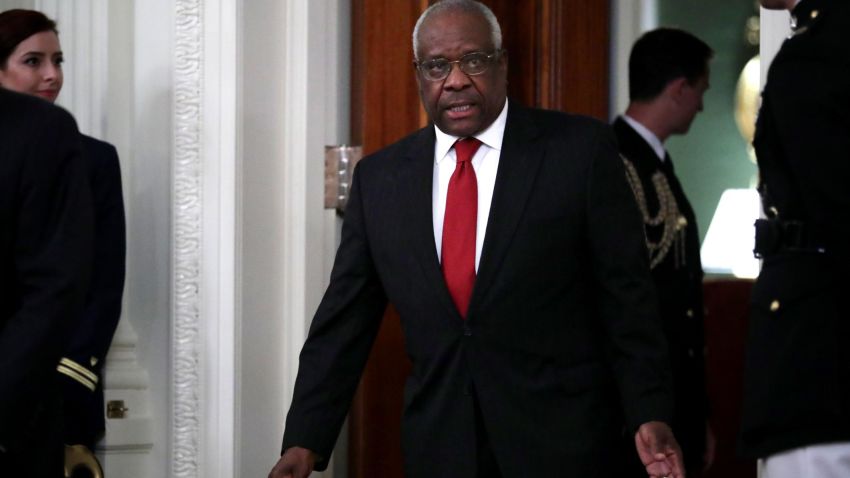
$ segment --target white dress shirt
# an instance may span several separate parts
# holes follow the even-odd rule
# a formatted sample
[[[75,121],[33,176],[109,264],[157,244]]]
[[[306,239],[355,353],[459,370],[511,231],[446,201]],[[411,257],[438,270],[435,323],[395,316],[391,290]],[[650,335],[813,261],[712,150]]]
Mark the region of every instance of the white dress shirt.
[[[489,216],[490,208],[502,146],[507,114],[508,105],[507,100],[500,114],[489,127],[475,136],[482,144],[471,159],[477,182],[478,196],[476,235],[475,268],[477,272]],[[460,138],[442,132],[435,124],[436,139],[434,159],[432,206],[434,237],[438,257],[441,262],[442,236],[448,186],[456,165],[456,155],[453,145]]]
[[[636,120],[624,114],[622,117],[646,142],[650,145],[660,160],[664,163],[666,155],[666,150],[658,137],[651,131]]]

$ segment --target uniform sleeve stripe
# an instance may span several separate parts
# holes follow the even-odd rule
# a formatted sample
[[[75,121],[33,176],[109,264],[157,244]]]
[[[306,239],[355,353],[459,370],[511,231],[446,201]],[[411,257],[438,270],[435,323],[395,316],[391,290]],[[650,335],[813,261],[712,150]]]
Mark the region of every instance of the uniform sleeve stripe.
[[[92,391],[95,391],[96,385],[85,377],[81,375],[75,371],[69,368],[62,365],[57,366],[57,371],[68,376],[73,379],[77,381],[88,388]]]
[[[99,380],[96,374],[80,364],[65,357],[60,360],[60,365],[63,365],[71,369],[84,376],[89,380],[97,384]]]

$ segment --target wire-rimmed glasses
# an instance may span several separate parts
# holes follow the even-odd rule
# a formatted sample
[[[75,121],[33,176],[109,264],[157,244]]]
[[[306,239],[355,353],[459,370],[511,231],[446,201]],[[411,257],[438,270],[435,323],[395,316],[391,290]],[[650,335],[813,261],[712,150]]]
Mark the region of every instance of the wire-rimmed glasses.
[[[451,61],[444,58],[436,58],[419,62],[414,60],[414,65],[426,80],[433,81],[442,81],[448,77],[452,69],[452,64],[457,64],[460,70],[467,75],[472,76],[484,74],[504,50],[496,50],[495,52],[488,54],[484,52],[473,52],[463,55],[460,59]]]

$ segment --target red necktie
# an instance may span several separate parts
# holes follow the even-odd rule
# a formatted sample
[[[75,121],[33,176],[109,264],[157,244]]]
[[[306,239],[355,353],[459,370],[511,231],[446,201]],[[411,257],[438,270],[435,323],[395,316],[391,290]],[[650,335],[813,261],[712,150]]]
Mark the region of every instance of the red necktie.
[[[477,216],[477,180],[471,161],[481,142],[474,138],[465,138],[456,142],[454,146],[457,159],[456,168],[449,182],[442,235],[441,263],[444,277],[451,296],[461,316],[466,318],[475,279],[475,263]]]

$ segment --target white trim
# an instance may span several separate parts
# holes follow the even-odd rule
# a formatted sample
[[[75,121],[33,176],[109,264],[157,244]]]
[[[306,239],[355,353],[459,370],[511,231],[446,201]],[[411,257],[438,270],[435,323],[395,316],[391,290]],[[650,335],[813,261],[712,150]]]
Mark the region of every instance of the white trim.
[[[767,72],[773,59],[778,52],[783,42],[789,35],[791,31],[790,26],[790,13],[786,10],[771,10],[760,8],[760,64],[761,68],[760,83],[762,89],[766,81]]]
[[[185,0],[177,2],[175,22],[174,104],[173,225],[173,365],[172,444],[171,472],[173,477],[231,477],[237,474],[236,434],[237,426],[238,381],[236,371],[238,330],[236,321],[237,259],[236,239],[238,158],[237,153],[237,43],[239,2],[235,0]]]
[[[200,366],[204,377],[201,390],[201,404],[205,420],[202,425],[203,476],[211,478],[237,477],[236,439],[238,410],[237,344],[238,340],[236,314],[237,266],[236,237],[238,157],[236,148],[237,130],[237,64],[238,0],[203,0],[203,85],[201,110],[204,176],[202,244],[203,262],[201,315],[204,347]]]
[[[658,11],[657,0],[614,0],[612,4],[613,9],[611,17],[612,27],[612,36],[610,62],[610,87],[609,117],[612,119],[625,110],[629,102],[628,85],[628,60],[633,44],[642,33],[658,27]]]
[[[201,143],[202,131],[202,56],[203,20],[200,0],[176,0],[174,14],[175,30],[173,76],[173,104],[172,227],[171,247],[173,263],[172,272],[172,393],[171,452],[170,475],[176,478],[194,478],[203,476],[199,454],[201,446],[200,424],[204,422],[200,402],[201,368],[204,364],[200,353],[202,282],[201,258],[202,246],[202,177],[203,171]]]
[[[284,107],[290,120],[286,121],[282,132],[284,148],[284,169],[283,182],[285,213],[285,228],[283,241],[284,275],[282,287],[284,308],[284,346],[287,351],[283,365],[284,383],[284,405],[288,410],[298,369],[298,353],[301,349],[307,330],[310,316],[306,306],[306,270],[307,224],[306,196],[307,120],[310,115],[308,103],[309,91],[308,71],[309,17],[309,5],[305,2],[287,2],[285,12],[285,61],[288,66],[284,83]]]
[[[283,241],[285,263],[283,289],[285,309],[284,339],[288,350],[286,368],[286,406],[290,401],[298,364],[298,357],[311,320],[328,280],[329,269],[323,258],[329,255],[332,260],[334,250],[325,250],[325,237],[335,234],[331,212],[323,210],[323,169],[324,145],[345,143],[348,136],[348,108],[347,39],[340,38],[340,22],[347,21],[350,14],[341,4],[346,0],[313,0],[309,2],[287,2],[285,12],[285,52],[284,105],[286,120],[283,126],[284,161],[283,186],[284,194],[285,234]]]
[[[284,236],[282,241],[283,253],[283,338],[283,405],[288,411],[298,369],[298,358],[312,318],[327,284],[338,239],[335,212],[323,210],[323,172],[324,145],[347,143],[349,132],[349,109],[350,5],[348,0],[312,0],[308,2],[286,2],[283,25],[285,62],[283,108],[286,113],[282,131],[283,157]],[[329,469],[318,476],[326,477],[345,476],[345,444],[348,438],[343,436],[337,443],[342,445],[335,451]]]

